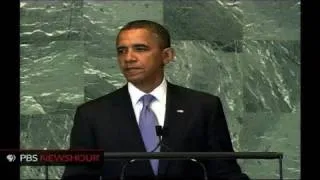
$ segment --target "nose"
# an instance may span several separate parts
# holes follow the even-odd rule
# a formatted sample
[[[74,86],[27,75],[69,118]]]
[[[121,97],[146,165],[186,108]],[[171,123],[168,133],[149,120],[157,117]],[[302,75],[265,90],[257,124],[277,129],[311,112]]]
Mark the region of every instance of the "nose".
[[[137,60],[134,52],[130,49],[127,49],[129,50],[125,53],[124,60],[127,62],[133,62]]]

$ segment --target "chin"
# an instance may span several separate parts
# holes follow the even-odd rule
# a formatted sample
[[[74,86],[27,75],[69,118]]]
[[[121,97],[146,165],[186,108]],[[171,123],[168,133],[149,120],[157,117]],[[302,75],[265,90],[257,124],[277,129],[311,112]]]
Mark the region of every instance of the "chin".
[[[143,80],[141,77],[127,77],[127,79],[126,77],[127,81],[133,84],[141,83]]]

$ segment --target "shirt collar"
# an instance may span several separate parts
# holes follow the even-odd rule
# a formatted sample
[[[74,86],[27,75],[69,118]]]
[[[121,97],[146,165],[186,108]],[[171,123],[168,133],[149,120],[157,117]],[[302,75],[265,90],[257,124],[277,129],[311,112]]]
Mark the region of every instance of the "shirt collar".
[[[151,92],[149,94],[153,95],[156,99],[156,100],[160,102],[164,100],[166,94],[167,88],[167,83],[164,77],[160,85],[157,87]],[[132,102],[134,105],[138,103],[140,98],[147,93],[144,92],[135,87],[132,83],[128,82],[128,89]]]

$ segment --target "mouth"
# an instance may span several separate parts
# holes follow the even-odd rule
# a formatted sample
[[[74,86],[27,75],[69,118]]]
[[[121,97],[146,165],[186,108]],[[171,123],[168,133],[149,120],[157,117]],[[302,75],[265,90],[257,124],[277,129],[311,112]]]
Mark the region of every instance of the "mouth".
[[[143,70],[140,68],[125,68],[124,70],[126,74],[130,75],[134,75],[139,73]]]
[[[130,67],[128,68],[124,68],[125,71],[134,71],[141,70],[141,68],[134,67]]]
[[[142,68],[136,67],[126,67],[123,69],[128,70],[133,70],[140,69]]]

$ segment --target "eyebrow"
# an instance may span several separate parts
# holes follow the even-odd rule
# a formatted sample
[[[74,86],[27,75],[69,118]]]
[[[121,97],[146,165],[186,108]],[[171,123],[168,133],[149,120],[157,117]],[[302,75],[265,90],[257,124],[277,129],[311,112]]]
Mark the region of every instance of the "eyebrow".
[[[150,47],[146,44],[133,44],[132,47],[136,48],[137,47]],[[118,46],[117,49],[121,49],[126,48],[129,46]]]
[[[146,44],[134,44],[133,47],[150,47]]]

